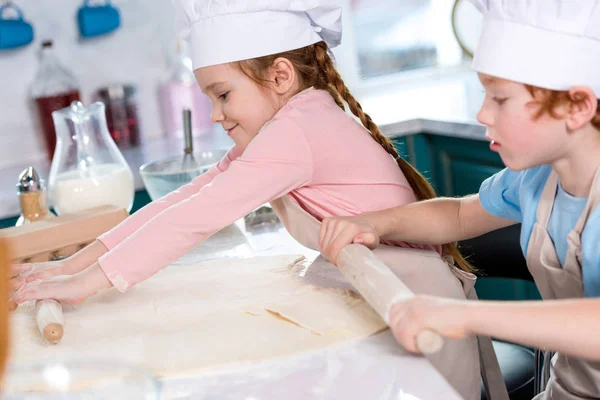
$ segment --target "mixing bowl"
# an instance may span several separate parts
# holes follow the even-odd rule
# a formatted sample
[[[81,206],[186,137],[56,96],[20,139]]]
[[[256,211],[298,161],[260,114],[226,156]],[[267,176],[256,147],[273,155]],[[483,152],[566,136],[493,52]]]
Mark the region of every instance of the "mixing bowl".
[[[153,201],[160,198],[186,184],[191,182],[195,178],[206,172],[226,155],[226,150],[216,150],[194,153],[195,166],[190,167],[187,159],[185,164],[182,156],[178,156],[147,163],[141,166],[139,171],[143,182],[150,197]]]

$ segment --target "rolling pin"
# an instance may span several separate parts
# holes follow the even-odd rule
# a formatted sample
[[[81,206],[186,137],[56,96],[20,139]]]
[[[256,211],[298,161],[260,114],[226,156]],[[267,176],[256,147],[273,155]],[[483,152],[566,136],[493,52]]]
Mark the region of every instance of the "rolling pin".
[[[59,302],[52,300],[41,300],[36,302],[36,319],[39,330],[43,338],[52,344],[57,344],[62,339],[64,331],[63,329],[64,323],[64,319],[62,307]]]
[[[351,244],[344,247],[338,255],[338,268],[343,275],[359,292],[389,326],[389,315],[392,305],[400,301],[414,296],[413,292],[380,260],[365,246],[357,244]],[[430,330],[424,330],[417,335],[416,342],[419,351],[425,354],[434,353],[440,350],[444,342],[440,335]]]

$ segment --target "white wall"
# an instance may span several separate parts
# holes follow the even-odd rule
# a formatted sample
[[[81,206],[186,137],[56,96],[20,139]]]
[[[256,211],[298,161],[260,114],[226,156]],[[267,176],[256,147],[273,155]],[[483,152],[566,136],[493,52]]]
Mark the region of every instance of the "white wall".
[[[52,38],[57,55],[79,79],[84,103],[88,103],[97,88],[112,83],[133,83],[138,85],[142,140],[160,136],[161,132],[156,91],[160,76],[166,71],[167,63],[175,43],[175,33],[171,0],[113,0],[112,4],[119,8],[121,13],[121,28],[109,35],[83,41],[79,40],[76,22],[76,13],[83,0],[14,0],[21,9],[26,19],[33,25],[35,32],[34,42],[26,47],[10,51],[0,51],[0,168],[11,165],[39,161],[45,157],[43,137],[37,125],[37,117],[29,99],[28,90],[37,70],[39,47],[43,40]]]

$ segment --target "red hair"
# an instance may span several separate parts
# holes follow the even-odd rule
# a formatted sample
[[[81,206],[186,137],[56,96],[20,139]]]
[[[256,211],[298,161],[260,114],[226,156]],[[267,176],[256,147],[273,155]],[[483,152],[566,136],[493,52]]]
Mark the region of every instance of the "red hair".
[[[534,118],[539,118],[544,115],[547,114],[554,118],[561,118],[556,109],[562,105],[569,104],[577,105],[585,101],[584,97],[577,94],[572,97],[568,91],[558,91],[541,88],[530,85],[524,85],[527,89],[536,100],[539,106]],[[599,132],[600,130],[600,106],[599,106],[594,117],[592,118],[591,123]],[[600,98],[597,103],[600,105]]]

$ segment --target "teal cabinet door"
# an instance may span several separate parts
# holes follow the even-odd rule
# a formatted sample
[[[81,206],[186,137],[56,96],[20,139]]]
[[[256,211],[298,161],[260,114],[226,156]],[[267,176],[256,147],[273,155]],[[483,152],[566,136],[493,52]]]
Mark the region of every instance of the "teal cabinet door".
[[[428,135],[422,134],[416,134],[393,139],[393,143],[401,157],[410,163],[427,179],[435,186],[432,176],[433,155],[431,151],[430,139]]]
[[[392,143],[401,157],[410,162],[407,146],[407,142],[406,137],[398,137],[396,138],[390,139]]]
[[[458,158],[453,158],[443,153],[441,157],[442,168],[447,175],[443,180],[443,187],[442,191],[445,196],[463,196],[476,193],[478,192],[482,182],[502,169],[495,166],[487,165],[472,161]]]
[[[482,182],[486,179],[504,168],[502,161],[498,154],[491,151],[487,142],[483,141],[433,135],[425,133],[395,138],[393,142],[400,155],[414,166],[430,181],[440,196],[462,196],[477,193]]]
[[[18,219],[18,217],[10,217],[12,218],[8,218],[0,220],[0,229],[2,229],[10,227],[14,227]]]
[[[503,278],[495,278],[489,277],[485,278],[479,277],[476,282],[475,287],[479,300],[490,300],[494,301],[499,300],[541,300],[541,296],[534,282]]]
[[[434,158],[432,172],[432,177],[440,195],[447,196],[462,196],[477,193],[482,182],[486,179],[504,168],[500,155],[491,151],[487,142],[476,140],[461,139],[437,136],[430,136],[430,151]]]
[[[142,189],[135,192],[134,202],[130,214],[132,214],[139,210],[139,209],[144,207],[146,205],[151,202],[151,200],[148,193],[145,189]]]

